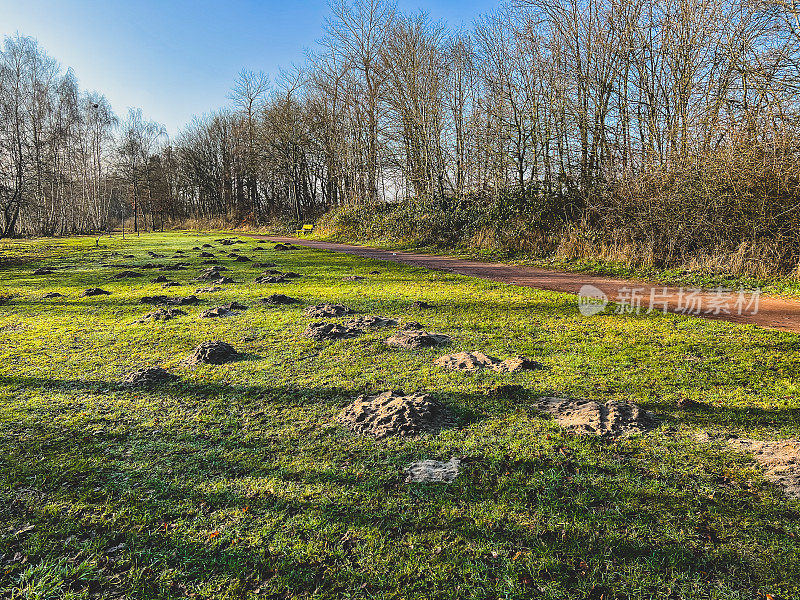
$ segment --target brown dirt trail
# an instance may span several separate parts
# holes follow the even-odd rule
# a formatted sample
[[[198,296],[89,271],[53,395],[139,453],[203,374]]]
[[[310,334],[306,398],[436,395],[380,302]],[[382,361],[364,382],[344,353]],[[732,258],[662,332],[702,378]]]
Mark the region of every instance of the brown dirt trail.
[[[465,275],[510,284],[577,295],[583,286],[591,285],[605,293],[612,302],[624,297],[633,305],[632,297],[638,298],[645,310],[653,298],[659,310],[679,313],[692,306],[702,306],[704,311],[697,316],[800,333],[800,301],[773,297],[761,296],[758,300],[757,312],[753,313],[750,305],[740,315],[733,296],[726,307],[720,307],[718,293],[713,290],[705,290],[693,293],[691,298],[686,297],[690,290],[653,283],[550,270],[540,268],[417,253],[386,250],[362,246],[290,237],[243,234],[251,237],[370,258]]]

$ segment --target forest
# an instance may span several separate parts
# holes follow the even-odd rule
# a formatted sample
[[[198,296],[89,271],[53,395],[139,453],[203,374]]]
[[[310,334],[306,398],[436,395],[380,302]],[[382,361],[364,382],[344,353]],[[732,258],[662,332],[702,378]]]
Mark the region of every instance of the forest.
[[[779,0],[530,0],[504,3],[466,29],[455,29],[420,12],[403,14],[388,0],[334,0],[321,37],[304,62],[273,75],[243,70],[231,88],[229,105],[193,119],[172,139],[138,109],[118,117],[101,94],[80,91],[76,74],[61,67],[34,39],[18,35],[6,38],[0,56],[0,232],[1,236],[58,235],[210,224],[253,228],[318,221],[323,231],[341,236],[511,250],[536,255],[585,255],[663,265],[703,264],[739,273],[794,273],[800,259],[800,127],[796,95],[800,74],[800,30],[796,5]]]

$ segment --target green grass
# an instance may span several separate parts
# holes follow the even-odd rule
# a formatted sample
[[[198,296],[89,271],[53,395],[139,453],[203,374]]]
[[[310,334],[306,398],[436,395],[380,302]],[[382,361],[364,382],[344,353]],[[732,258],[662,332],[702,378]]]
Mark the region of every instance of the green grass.
[[[579,317],[574,297],[306,249],[290,252],[256,251],[254,242],[227,247],[304,275],[288,284],[252,285],[259,268],[218,255],[238,284],[206,296],[183,317],[164,323],[132,324],[151,308],[137,303],[144,294],[188,295],[206,283],[192,281],[203,267],[190,248],[219,237],[170,232],[126,240],[79,238],[57,243],[37,240],[6,243],[0,294],[11,298],[0,306],[0,598],[582,598],[595,599],[800,597],[800,500],[786,500],[747,458],[716,442],[698,443],[698,431],[727,432],[767,439],[800,436],[800,338],[792,334],[670,315]],[[546,365],[546,370],[511,374],[446,372],[431,365],[439,350],[395,351],[382,343],[392,330],[379,330],[352,340],[321,344],[299,336],[309,321],[299,305],[271,309],[256,302],[269,293],[287,293],[309,303],[340,301],[363,313],[412,319],[453,337],[452,350],[479,350],[502,358],[525,353]],[[460,425],[434,435],[378,441],[349,434],[334,422],[338,411],[360,392],[389,390],[428,391],[454,411]],[[543,394],[634,401],[659,414],[662,423],[654,432],[614,441],[568,435],[532,409]],[[186,249],[190,270],[164,273],[187,286],[163,290],[147,277],[114,282],[121,265],[184,260],[148,258],[147,249],[171,256],[174,249]],[[463,473],[450,485],[404,484],[400,470],[413,459],[465,457]],[[183,361],[195,345],[210,338],[229,341],[246,356],[229,365],[189,367]],[[132,391],[118,384],[125,372],[159,363],[182,378],[174,384]],[[196,319],[199,310],[237,300],[251,309],[219,321]],[[525,392],[510,399],[490,393],[497,384],[520,384]],[[107,297],[79,298],[80,291],[96,285],[113,292]],[[342,276],[380,270],[365,281],[343,282]],[[409,304],[420,298],[436,305],[438,310],[413,310]],[[66,267],[54,275],[32,276],[40,266]],[[682,397],[700,402],[696,410],[677,409]],[[111,251],[134,254],[134,259],[108,256]],[[53,290],[64,298],[41,299]]]

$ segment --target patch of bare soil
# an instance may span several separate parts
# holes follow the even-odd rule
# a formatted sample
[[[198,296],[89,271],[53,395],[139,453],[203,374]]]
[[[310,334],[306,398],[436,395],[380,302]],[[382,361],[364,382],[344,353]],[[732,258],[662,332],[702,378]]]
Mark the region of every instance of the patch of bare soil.
[[[146,314],[134,323],[143,323],[151,321],[165,321],[188,314],[180,309],[172,308],[161,308]]]
[[[126,375],[123,380],[123,384],[131,386],[153,385],[166,383],[177,379],[176,375],[172,374],[160,367],[146,367],[132,372]]]
[[[419,300],[414,302],[410,305],[414,308],[419,309],[429,309],[434,307],[435,306],[424,301]]]
[[[140,277],[144,274],[136,271],[125,270],[118,273],[113,277],[115,280],[119,280],[123,279]]]
[[[209,287],[199,288],[195,290],[195,293],[213,293],[222,290],[223,288],[216,286],[211,286],[213,287]]]
[[[33,275],[47,275],[52,274],[55,272],[53,269],[47,268],[39,268],[32,272]]]
[[[579,434],[615,437],[630,434],[642,433],[654,426],[656,421],[653,415],[634,404],[614,401],[610,401],[603,404],[589,400],[575,400],[564,398],[549,397],[541,399],[536,406],[538,410],[552,416],[561,427]]]
[[[764,469],[764,476],[766,480],[781,487],[789,498],[800,498],[800,441],[794,440],[763,441],[741,438],[732,438],[727,441],[728,445],[739,452],[752,454],[757,463]]]
[[[351,314],[353,311],[345,305],[331,304],[326,303],[307,307],[304,311],[305,315],[317,318],[328,317],[335,317],[342,316],[346,314]]]
[[[238,359],[240,355],[235,348],[226,342],[216,340],[214,341],[206,341],[197,346],[188,358],[189,364],[223,364]]]
[[[365,333],[362,329],[347,326],[335,323],[321,322],[316,322],[308,325],[303,333],[303,336],[319,341],[341,339],[348,339],[356,337]]]
[[[237,302],[233,302],[229,304],[201,311],[198,316],[201,318],[215,318],[228,316],[234,314],[236,311],[247,310],[248,307]]]
[[[362,329],[373,328],[379,328],[393,326],[397,326],[398,322],[396,319],[386,318],[379,316],[367,315],[365,316],[359,316],[344,323],[345,326]]]
[[[361,395],[338,415],[337,421],[357,433],[382,438],[392,435],[411,436],[427,431],[435,431],[447,424],[448,416],[444,408],[426,394],[401,395],[391,391],[371,396]]]
[[[216,318],[228,316],[233,313],[226,308],[222,306],[217,307],[201,311],[198,316],[200,318]]]
[[[169,281],[167,277],[163,275],[160,275],[155,278],[151,280],[151,283],[157,284],[158,283],[164,283]]]
[[[290,297],[286,295],[280,294],[273,294],[268,296],[261,299],[260,301],[262,304],[275,305],[286,305],[298,303],[301,303],[301,301],[295,298]]]
[[[192,305],[196,305],[199,303],[199,299],[194,295],[181,298],[173,298],[161,295],[157,295],[153,296],[144,296],[138,301],[142,304],[159,305],[183,306]]]
[[[446,483],[454,481],[459,474],[461,462],[458,458],[453,457],[447,462],[443,462],[429,459],[416,462],[409,464],[405,470],[405,481],[409,483]]]
[[[433,347],[450,343],[451,338],[445,334],[433,333],[417,329],[403,329],[385,340],[386,344],[392,347],[411,349],[415,349],[425,347]]]
[[[342,281],[361,281],[366,279],[365,277],[356,275],[352,275],[348,276],[342,277]]]
[[[496,369],[503,362],[498,359],[479,352],[470,353],[469,352],[461,352],[453,354],[445,355],[434,360],[434,365],[443,367],[454,370],[475,371],[486,368]]]
[[[159,269],[161,271],[183,271],[187,270],[189,265],[185,263],[176,263],[178,264],[164,266]]]
[[[47,299],[61,297],[63,297],[63,294],[56,292],[50,292],[43,295],[42,298]]]
[[[201,252],[199,256],[203,258],[213,258],[214,256],[214,254],[210,252],[204,251],[205,252]]]
[[[100,288],[90,288],[85,290],[81,294],[82,297],[89,297],[103,295],[110,295],[111,293],[107,291]]]
[[[229,270],[226,267],[215,265],[204,270],[196,279],[199,281],[209,281],[219,279],[221,276],[221,272]]]
[[[283,275],[261,275],[255,279],[255,283],[262,284],[284,283],[286,280]]]

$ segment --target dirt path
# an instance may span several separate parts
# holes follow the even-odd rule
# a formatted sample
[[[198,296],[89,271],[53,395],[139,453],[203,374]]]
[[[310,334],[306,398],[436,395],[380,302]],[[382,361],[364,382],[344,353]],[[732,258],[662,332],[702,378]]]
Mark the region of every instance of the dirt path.
[[[723,291],[668,287],[659,284],[574,273],[554,271],[538,268],[415,253],[384,250],[361,246],[278,236],[248,235],[251,237],[295,244],[323,250],[345,253],[373,259],[388,261],[471,276],[504,283],[573,294],[599,296],[603,294],[622,309],[661,310],[760,326],[800,333],[800,301],[769,297],[760,297],[749,289],[741,293],[737,290]],[[583,286],[593,286],[596,291],[586,290],[581,294]]]

